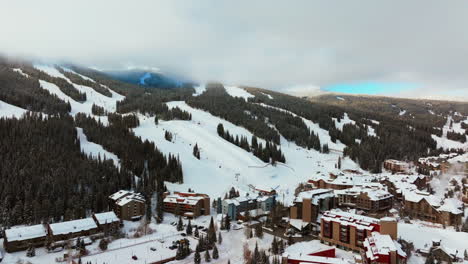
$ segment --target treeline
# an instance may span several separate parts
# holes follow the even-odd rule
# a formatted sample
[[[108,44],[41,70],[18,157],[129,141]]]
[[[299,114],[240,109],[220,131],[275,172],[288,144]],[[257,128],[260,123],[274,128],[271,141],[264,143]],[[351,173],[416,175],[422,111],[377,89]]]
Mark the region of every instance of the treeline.
[[[114,113],[109,113],[108,116],[108,120],[113,126],[121,128],[122,127],[129,129],[127,128],[135,128],[139,126],[140,124],[138,116],[135,114],[131,114],[122,116],[122,115]]]
[[[92,110],[92,114],[95,115],[99,116],[103,116],[107,115],[107,111],[105,111],[104,107],[100,106],[97,105],[93,103],[91,110]]]
[[[319,100],[313,102],[279,93],[268,91],[272,96],[273,100],[262,94],[261,89],[249,88],[248,91],[255,94],[255,98],[249,98],[250,102],[263,103],[289,111],[319,124],[321,128],[328,130],[333,143],[339,140],[346,145],[344,154],[349,156],[359,164],[361,168],[375,172],[380,172],[384,160],[390,158],[405,160],[415,160],[422,156],[439,153],[436,142],[432,138],[432,134],[441,136],[443,131],[435,127],[420,121],[401,119],[396,115],[387,114],[379,115],[378,107],[382,104],[370,104],[362,108],[366,101],[360,101],[356,103],[359,107],[353,108],[347,103],[341,106],[335,96],[330,98],[324,97],[323,103]],[[333,117],[339,122],[347,112],[351,120],[355,120],[355,124],[345,124],[341,132],[336,126]],[[374,127],[376,137],[368,135],[368,126]],[[369,119],[379,120],[378,124]]]
[[[68,71],[65,70],[60,67],[56,66],[56,69],[68,78],[73,83],[79,85],[81,85],[93,88],[95,91],[103,95],[110,97],[112,97],[112,93],[105,87],[97,83],[87,79],[85,79],[79,75],[76,74],[72,72]]]
[[[266,140],[279,144],[280,140],[280,137],[276,130],[270,127],[265,123],[263,118],[256,116],[252,113],[248,112],[247,104],[243,98],[234,98],[228,95],[222,84],[217,84],[211,83],[206,85],[206,90],[202,95],[190,98],[185,102],[193,107],[205,110],[216,116],[218,116],[238,126],[243,126],[257,136]]]
[[[54,84],[65,94],[76,101],[81,102],[85,102],[87,98],[86,97],[86,93],[83,93],[78,90],[69,82],[65,79],[51,76],[44,72],[33,67],[25,66],[21,68],[23,72],[30,76],[39,80],[42,80]]]
[[[463,134],[452,131],[447,131],[447,138],[451,140],[458,141],[462,143],[465,143],[466,141],[466,134]]]
[[[19,73],[14,71],[7,64],[2,64],[0,59],[0,100],[5,102],[31,111],[40,112],[51,115],[56,114],[65,114],[71,111],[71,106],[68,102],[64,102],[55,95],[50,94],[49,92],[41,87],[38,80],[31,77],[29,78]]]
[[[81,153],[80,145],[72,116],[66,115],[44,117],[39,115],[33,115],[29,113],[23,119],[0,119],[0,182],[0,226],[7,227],[12,225],[51,222],[81,218],[87,216],[91,212],[101,212],[107,210],[107,196],[120,189],[127,189],[131,187],[131,174],[124,169],[118,170],[111,160],[94,160]]]
[[[158,150],[154,143],[147,140],[143,141],[127,128],[136,126],[134,119],[131,115],[121,118],[116,115],[112,115],[109,119],[109,125],[105,126],[98,122],[93,118],[81,113],[75,116],[76,126],[83,128],[88,140],[101,145],[107,150],[118,156],[121,162],[122,166],[128,169],[138,176],[143,174],[144,164],[147,160],[149,171],[161,176],[166,181],[183,183],[183,179],[182,166],[178,157],[170,154],[167,157]],[[150,179],[153,183],[156,180]]]
[[[294,142],[298,145],[309,149],[313,148],[319,151],[322,149],[318,135],[311,131],[301,118],[290,113],[252,103],[247,102],[242,98],[235,98],[228,95],[222,84],[208,84],[204,93],[199,96],[190,98],[187,103],[193,107],[202,109],[233,123],[238,126],[243,126],[256,136],[264,139],[278,145],[280,144],[280,134],[290,141]]]
[[[359,164],[361,168],[379,174],[382,170],[382,164],[384,160],[389,158],[403,160],[415,161],[420,157],[431,155],[437,155],[441,150],[437,150],[437,144],[432,138],[430,133],[421,130],[409,129],[401,129],[397,123],[390,122],[381,122],[375,129],[377,137],[369,136],[363,136],[360,132],[361,138],[360,143],[350,142],[344,150],[344,154],[348,156]]]
[[[274,165],[277,161],[280,162],[285,163],[286,161],[285,157],[281,151],[281,149],[273,143],[266,141],[265,147],[262,146],[262,143],[258,143],[258,137],[252,136],[251,140],[251,144],[249,144],[247,137],[242,135],[239,139],[238,135],[235,136],[230,134],[228,130],[225,130],[223,125],[220,123],[217,127],[217,131],[218,135],[235,145],[242,148],[248,152],[252,152],[255,156],[259,158],[266,163],[270,162]]]

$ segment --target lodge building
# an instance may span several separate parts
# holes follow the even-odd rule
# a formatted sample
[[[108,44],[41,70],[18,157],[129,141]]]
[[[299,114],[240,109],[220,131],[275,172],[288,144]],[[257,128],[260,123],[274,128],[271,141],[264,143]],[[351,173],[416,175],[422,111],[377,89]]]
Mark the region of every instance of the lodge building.
[[[192,219],[202,215],[210,215],[210,197],[205,194],[194,193],[188,192],[174,192],[174,194],[165,194],[163,202],[163,211],[178,215],[184,216]]]
[[[145,199],[142,194],[133,192],[133,191],[121,190],[109,196],[109,206],[116,214],[121,220],[127,220],[132,221],[139,220],[145,213],[146,204],[145,203]]]
[[[371,236],[372,232],[378,232],[381,234],[388,234],[393,240],[397,239],[397,224],[395,220],[391,218],[385,218],[379,219],[338,211],[326,211],[321,218],[321,228],[319,238],[321,241],[328,244],[335,245],[339,248],[356,251],[360,251],[364,246],[364,242],[367,237]]]
[[[106,231],[109,228],[120,228],[120,221],[114,213],[115,212],[108,212],[106,213],[94,214],[93,217],[51,224],[44,224],[30,226],[14,227],[4,230],[4,247],[7,252],[14,252],[28,249],[30,246],[39,247],[45,246],[47,242],[65,241],[66,240],[84,236],[88,236]]]
[[[333,190],[321,189],[315,189],[310,191],[300,192],[293,202],[293,206],[290,207],[290,219],[300,219],[304,222],[316,222],[319,213],[332,209],[334,206],[334,194]]]
[[[459,200],[455,198],[450,198],[442,199],[428,193],[420,191],[416,191],[414,192],[407,192],[404,196],[404,212],[410,216],[421,220],[445,225],[460,226],[462,223],[462,219],[464,214],[463,209],[463,203]]]

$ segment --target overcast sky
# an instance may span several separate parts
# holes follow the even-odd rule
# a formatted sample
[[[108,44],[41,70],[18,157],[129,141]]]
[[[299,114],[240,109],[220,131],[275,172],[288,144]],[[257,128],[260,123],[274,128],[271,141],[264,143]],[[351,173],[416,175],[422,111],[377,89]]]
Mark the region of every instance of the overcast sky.
[[[51,59],[64,59],[90,66],[105,68],[117,68],[130,65],[137,66],[158,67],[164,71],[178,73],[198,81],[216,80],[231,84],[254,85],[272,89],[327,87],[336,83],[373,82],[389,82],[416,84],[418,88],[407,93],[428,95],[433,94],[468,94],[468,1],[459,0],[447,1],[426,0],[416,1],[333,1],[218,1],[92,0],[70,1],[66,0],[12,1],[0,1],[0,51],[9,54],[31,55]]]

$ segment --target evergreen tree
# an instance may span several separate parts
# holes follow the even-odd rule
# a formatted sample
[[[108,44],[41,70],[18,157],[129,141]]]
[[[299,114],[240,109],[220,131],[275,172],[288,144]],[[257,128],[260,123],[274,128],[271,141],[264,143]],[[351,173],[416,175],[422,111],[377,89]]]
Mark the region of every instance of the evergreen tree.
[[[179,218],[177,226],[177,231],[182,231],[183,229],[183,223],[182,218],[180,215]]]
[[[276,238],[276,236],[274,236],[271,246],[272,253],[275,255],[277,255],[279,252],[278,246],[278,242]]]
[[[197,226],[196,225],[194,233],[194,237],[199,238],[199,231]]]
[[[212,216],[211,218],[208,230],[208,240],[211,245],[217,242],[216,231],[214,225],[214,221]]]
[[[218,234],[218,244],[222,244],[222,236],[220,231]]]
[[[262,225],[260,222],[259,224],[255,226],[255,234],[258,238],[262,239],[263,237],[263,230]]]
[[[217,127],[217,132],[219,136],[224,137],[224,128],[223,124],[219,123]]]
[[[217,248],[216,245],[214,245],[212,253],[213,257],[212,255],[213,259],[218,259],[219,257],[219,253]]]
[[[200,264],[201,260],[200,252],[199,251],[198,246],[195,251],[194,258],[194,263],[196,264]]]
[[[192,228],[191,221],[190,218],[186,229],[186,234],[188,235],[192,235]]]
[[[196,158],[200,160],[200,153],[197,143],[196,143],[193,149],[193,154]]]
[[[205,254],[205,260],[206,262],[210,262],[211,261],[211,257],[208,249],[206,249]]]
[[[225,218],[225,223],[224,225],[227,231],[230,231],[231,226],[230,222],[230,218],[227,214]]]

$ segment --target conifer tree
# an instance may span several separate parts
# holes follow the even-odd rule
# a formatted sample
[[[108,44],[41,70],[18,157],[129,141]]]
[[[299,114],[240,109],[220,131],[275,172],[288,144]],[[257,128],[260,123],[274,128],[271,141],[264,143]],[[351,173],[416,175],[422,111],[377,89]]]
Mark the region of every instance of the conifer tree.
[[[206,262],[210,262],[211,261],[211,257],[208,249],[206,249],[205,254],[205,260]]]
[[[183,229],[183,223],[182,218],[180,215],[179,218],[177,226],[177,231],[182,231]]]
[[[192,229],[191,220],[189,220],[186,230],[186,234],[188,235],[192,235]]]
[[[222,237],[221,232],[219,232],[218,237],[218,244],[222,244]]]
[[[195,251],[194,258],[194,263],[196,264],[200,264],[201,260],[200,251],[199,253],[199,248],[197,247]]]
[[[219,253],[217,248],[216,245],[214,245],[212,253],[213,257],[212,255],[213,259],[218,259],[219,257]]]

